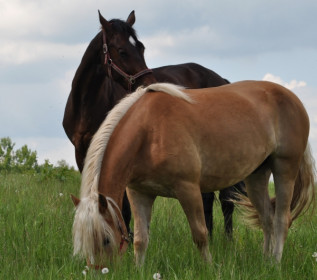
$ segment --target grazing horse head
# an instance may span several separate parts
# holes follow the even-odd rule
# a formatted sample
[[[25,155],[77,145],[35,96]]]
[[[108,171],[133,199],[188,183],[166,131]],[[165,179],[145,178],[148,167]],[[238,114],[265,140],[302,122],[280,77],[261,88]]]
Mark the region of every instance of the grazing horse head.
[[[115,257],[124,253],[127,249],[129,241],[128,234],[119,208],[112,198],[106,197],[102,194],[95,194],[94,194],[81,200],[72,195],[71,197],[76,208],[76,212],[73,229],[74,253],[86,258],[88,265],[98,269],[105,267],[106,263],[112,261]]]
[[[132,27],[135,21],[135,15],[133,10],[125,22],[117,19],[115,19],[108,21],[99,13],[99,18],[102,28],[103,43],[104,63],[108,73],[109,77],[112,77],[127,89],[130,91],[138,86],[152,83],[156,81],[153,75],[149,75],[153,71],[147,68],[144,57],[144,53],[145,47],[138,39],[135,31]]]

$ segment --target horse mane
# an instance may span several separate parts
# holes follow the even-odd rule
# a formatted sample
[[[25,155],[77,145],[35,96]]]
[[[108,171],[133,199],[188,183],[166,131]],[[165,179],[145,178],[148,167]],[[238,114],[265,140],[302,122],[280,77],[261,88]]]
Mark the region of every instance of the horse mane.
[[[114,233],[111,227],[99,212],[99,208],[98,199],[93,199],[90,197],[86,197],[81,200],[76,209],[73,227],[73,243],[74,249],[73,254],[84,258],[88,258],[91,264],[94,264],[102,258],[105,237],[108,239],[110,248],[111,248],[113,252],[116,246]],[[107,208],[113,221],[117,221],[118,219],[113,205],[114,201],[110,198],[107,198]]]
[[[73,81],[73,85],[75,85],[78,83],[78,79],[79,79],[83,78],[81,76],[86,74],[85,72],[87,68],[94,64],[91,62],[94,62],[100,58],[98,57],[100,56],[96,55],[96,52],[102,53],[102,47],[101,49],[102,43],[101,45],[102,39],[102,32],[98,32],[97,34],[91,41],[87,47],[85,51],[79,66],[75,74]]]
[[[156,91],[160,91],[192,103],[192,101],[188,95],[182,91],[183,87],[171,84],[163,83],[153,84],[145,88],[139,87],[135,92],[128,95],[119,102],[109,113],[94,136],[88,150],[82,175],[82,179],[80,193],[80,202],[76,210],[73,227],[74,255],[79,255],[88,258],[92,264],[96,261],[96,256],[102,255],[103,242],[104,238],[108,237],[112,250],[115,246],[114,232],[99,212],[99,194],[98,187],[101,167],[104,153],[112,133],[119,122],[130,108],[147,92]],[[114,201],[110,198],[106,197],[108,204],[108,209],[114,222],[118,221],[118,217],[115,212],[114,207],[120,210]]]

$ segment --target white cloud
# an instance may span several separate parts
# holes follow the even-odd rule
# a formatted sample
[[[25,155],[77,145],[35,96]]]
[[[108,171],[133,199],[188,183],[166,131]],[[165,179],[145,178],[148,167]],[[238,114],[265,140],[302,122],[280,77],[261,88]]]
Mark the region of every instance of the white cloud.
[[[13,41],[9,41],[3,42],[0,46],[0,64],[5,65],[17,65],[21,64],[41,61],[46,60],[53,60],[57,58],[64,57],[68,59],[72,59],[77,58],[82,54],[87,46],[87,43],[71,45],[64,44],[51,42],[35,41],[37,40],[29,41],[19,41],[15,40]]]
[[[182,63],[195,60],[199,57],[209,58],[222,52],[226,51],[229,44],[230,39],[226,39],[226,45],[222,41],[222,37],[218,35],[216,31],[207,25],[196,27],[188,27],[182,30],[166,31],[160,31],[149,36],[139,38],[144,44],[146,48],[145,55],[146,61],[156,66],[162,66],[162,63],[171,64]]]
[[[18,39],[24,36],[24,38],[38,36],[48,36],[62,32],[67,29],[71,22],[76,19],[77,22],[80,17],[84,18],[85,14],[84,12],[89,3],[85,1],[79,1],[71,0],[67,1],[59,0],[30,0],[26,1],[22,0],[14,0],[8,1],[2,0],[0,3],[0,13],[1,17],[0,26],[0,30],[2,35],[4,34],[9,37]]]
[[[58,90],[57,94],[59,94],[60,101],[61,100],[65,101],[65,106],[66,104],[66,94],[70,93],[71,89],[71,84],[76,71],[76,69],[73,69],[65,72],[63,77],[56,80],[55,82]]]
[[[2,38],[18,39],[35,39],[39,37],[44,38],[50,38],[54,37],[60,41],[65,39],[69,41],[73,40],[77,42],[83,37],[87,35],[87,31],[97,32],[99,28],[98,8],[107,19],[122,17],[125,19],[128,15],[137,5],[140,6],[144,3],[136,3],[138,1],[120,0],[114,2],[110,4],[103,0],[92,0],[88,1],[84,0],[12,0],[8,1],[4,0],[0,0],[0,33]]]
[[[17,1],[13,0],[11,1],[1,1],[1,16],[0,31],[8,33],[16,31],[15,35],[20,35],[26,32],[30,32],[29,29],[34,30],[39,23],[39,15],[34,13],[36,7],[35,2],[29,1]]]
[[[293,90],[299,88],[306,87],[306,82],[304,81],[291,80],[290,82],[286,82],[282,80],[279,76],[274,76],[274,75],[270,73],[266,73],[262,80],[266,81],[270,81],[281,85],[291,90]]]

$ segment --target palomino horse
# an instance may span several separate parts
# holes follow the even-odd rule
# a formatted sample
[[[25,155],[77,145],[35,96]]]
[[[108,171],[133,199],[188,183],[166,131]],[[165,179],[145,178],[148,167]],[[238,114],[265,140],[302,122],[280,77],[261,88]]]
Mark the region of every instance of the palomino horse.
[[[301,102],[292,92],[277,84],[266,82],[245,81],[215,88],[184,90],[170,84],[153,84],[144,89],[141,88],[121,101],[109,114],[94,137],[88,151],[82,177],[80,200],[73,197],[76,209],[73,227],[74,253],[82,255],[95,265],[100,265],[119,251],[123,253],[127,247],[126,240],[127,233],[123,223],[121,212],[123,196],[126,188],[134,217],[134,251],[136,264],[143,265],[149,238],[149,227],[153,202],[158,195],[178,199],[187,217],[191,230],[193,239],[205,260],[211,261],[203,209],[201,193],[219,190],[240,181],[245,180],[249,198],[256,214],[257,220],[264,233],[264,255],[273,255],[279,263],[281,259],[285,240],[292,221],[314,201],[314,175],[313,161],[308,144],[309,126],[308,116]],[[271,200],[268,193],[268,184],[271,173],[273,174],[276,197]]]
[[[166,82],[182,85],[188,88],[198,88],[213,87],[227,84],[227,81],[214,72],[199,65],[192,63],[154,68],[152,73],[148,71],[144,58],[144,46],[138,39],[135,31],[132,27],[135,21],[135,15],[133,10],[125,21],[116,19],[108,21],[99,14],[102,31],[98,33],[89,45],[75,74],[72,84],[72,88],[65,109],[63,124],[66,134],[75,147],[76,162],[80,171],[82,171],[86,155],[91,139],[108,113],[120,99],[124,97],[129,89],[142,85],[146,85],[157,81]],[[229,236],[232,232],[232,215],[235,205],[227,199],[233,196],[234,188],[230,187],[221,191],[219,196],[225,219],[225,230]],[[212,212],[214,193],[203,194],[206,223],[210,234],[212,233],[213,219]],[[129,227],[130,217],[130,209],[128,201],[125,195],[123,211],[126,226]],[[240,185],[235,185],[240,189]]]

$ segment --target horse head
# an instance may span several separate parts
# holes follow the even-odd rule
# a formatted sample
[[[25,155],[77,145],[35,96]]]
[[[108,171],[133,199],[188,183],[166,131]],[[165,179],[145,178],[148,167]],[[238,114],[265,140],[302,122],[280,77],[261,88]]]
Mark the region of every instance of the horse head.
[[[152,70],[147,68],[144,57],[145,46],[139,41],[133,28],[133,24],[135,23],[135,14],[133,10],[125,21],[114,19],[108,21],[99,13],[99,18],[103,35],[103,46],[104,62],[108,75],[123,86],[127,90],[131,91],[141,85],[147,85],[156,82],[156,80],[152,74]]]
[[[127,230],[124,223],[120,209],[112,199],[99,193],[98,195],[81,199],[81,200],[72,195],[71,197],[76,208],[76,213],[73,228],[74,255],[79,255],[86,258],[88,265],[97,269],[101,269],[106,266],[118,256],[122,254],[127,250],[129,241]]]

